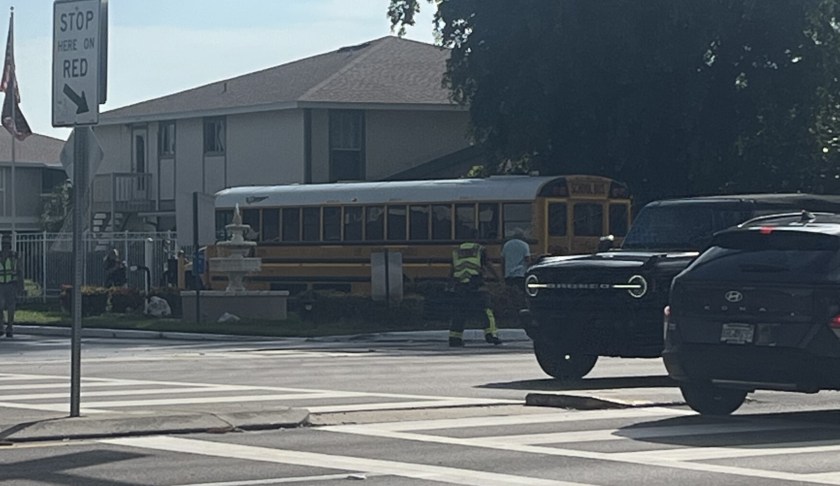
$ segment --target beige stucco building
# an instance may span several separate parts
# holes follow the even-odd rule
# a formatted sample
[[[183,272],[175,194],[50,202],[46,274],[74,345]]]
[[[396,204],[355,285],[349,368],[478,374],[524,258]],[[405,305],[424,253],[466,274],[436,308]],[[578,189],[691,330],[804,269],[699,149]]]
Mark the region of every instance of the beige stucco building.
[[[103,113],[95,132],[105,154],[93,185],[93,231],[148,228],[162,230],[177,228],[181,244],[188,244],[192,236],[192,193],[211,194],[229,186],[332,182],[342,180],[447,177],[474,157],[467,135],[468,110],[451,102],[442,82],[448,50],[431,45],[389,36],[365,43]]]
[[[16,232],[30,232],[43,230],[40,219],[43,196],[68,179],[60,162],[60,154],[65,141],[33,133],[22,141],[15,141],[14,182],[12,178],[12,135],[4,128],[0,127],[0,232],[7,235],[12,229],[12,187],[14,183],[14,217],[15,221],[14,228]]]

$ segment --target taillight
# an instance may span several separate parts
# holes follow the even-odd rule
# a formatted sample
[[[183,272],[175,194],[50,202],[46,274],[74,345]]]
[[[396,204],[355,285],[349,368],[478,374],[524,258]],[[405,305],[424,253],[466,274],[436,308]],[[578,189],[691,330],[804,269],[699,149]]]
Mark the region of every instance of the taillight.
[[[834,333],[836,337],[840,338],[840,313],[829,320],[829,326],[832,330]]]

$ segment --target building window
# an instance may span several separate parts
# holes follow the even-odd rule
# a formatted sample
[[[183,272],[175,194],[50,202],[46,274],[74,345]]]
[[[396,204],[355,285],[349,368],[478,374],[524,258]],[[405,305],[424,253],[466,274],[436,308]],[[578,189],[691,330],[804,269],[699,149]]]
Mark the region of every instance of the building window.
[[[158,141],[159,153],[161,157],[173,157],[175,154],[175,121],[168,121],[166,122],[161,122],[159,126]]]
[[[225,118],[208,118],[204,120],[204,154],[221,155],[225,153]]]
[[[364,133],[364,111],[335,110],[330,112],[329,130],[330,150],[330,182],[345,180],[365,180],[363,147]]]

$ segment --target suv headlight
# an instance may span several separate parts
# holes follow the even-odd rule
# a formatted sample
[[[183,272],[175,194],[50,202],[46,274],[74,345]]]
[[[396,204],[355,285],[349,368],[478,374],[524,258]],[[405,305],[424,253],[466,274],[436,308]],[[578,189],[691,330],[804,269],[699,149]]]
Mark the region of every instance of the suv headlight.
[[[533,298],[537,296],[539,289],[545,288],[545,284],[540,284],[538,278],[535,274],[531,274],[526,277],[525,284],[525,289],[528,296]]]

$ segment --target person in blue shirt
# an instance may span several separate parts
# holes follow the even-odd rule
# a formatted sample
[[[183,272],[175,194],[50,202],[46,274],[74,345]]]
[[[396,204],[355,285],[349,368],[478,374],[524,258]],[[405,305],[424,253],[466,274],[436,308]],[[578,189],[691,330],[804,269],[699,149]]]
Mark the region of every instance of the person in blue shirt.
[[[507,241],[503,246],[501,252],[501,256],[503,264],[505,283],[509,286],[524,291],[525,279],[526,271],[531,259],[530,247],[524,239],[525,237],[524,232],[521,228],[517,228],[514,233],[512,238]]]

